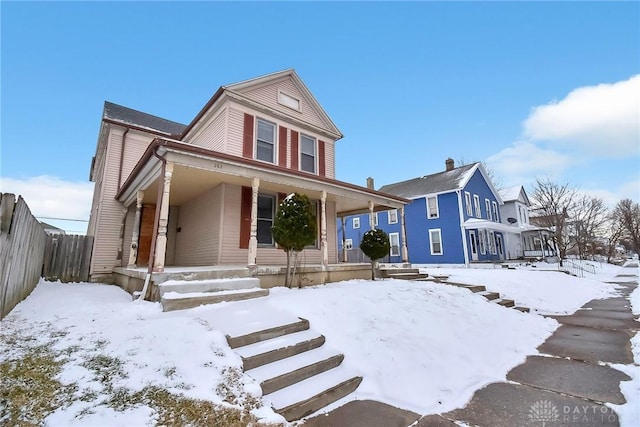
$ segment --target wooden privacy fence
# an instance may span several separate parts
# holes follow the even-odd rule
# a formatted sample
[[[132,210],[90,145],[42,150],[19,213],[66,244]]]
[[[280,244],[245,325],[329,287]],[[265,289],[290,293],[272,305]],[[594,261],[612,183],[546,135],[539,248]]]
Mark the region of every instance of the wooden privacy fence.
[[[43,263],[45,246],[47,238],[43,228],[36,218],[32,215],[25,201],[20,197],[15,202],[15,195],[8,193],[0,193],[0,320],[16,305],[30,294],[38,282],[41,275]]]
[[[69,235],[48,236],[44,255],[43,277],[48,280],[59,280],[63,282],[82,282],[88,280],[92,246],[93,240],[93,236]]]

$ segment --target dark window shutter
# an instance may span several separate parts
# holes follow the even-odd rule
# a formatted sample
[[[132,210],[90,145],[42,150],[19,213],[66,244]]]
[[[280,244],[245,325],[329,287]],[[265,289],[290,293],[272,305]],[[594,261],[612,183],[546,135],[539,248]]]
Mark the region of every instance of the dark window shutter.
[[[240,233],[239,248],[244,249],[248,249],[250,237],[251,217],[252,195],[252,187],[241,187],[241,192]]]
[[[249,158],[253,158],[254,136],[254,116],[245,113],[244,116],[243,142],[243,157]]]
[[[286,167],[287,149],[287,128],[281,126],[279,129],[279,151],[278,162],[279,166],[284,168]]]
[[[325,154],[325,142],[319,139],[318,144],[318,153],[319,175],[321,176],[326,176]]]
[[[291,133],[291,168],[295,170],[299,169],[298,163],[299,157],[299,132],[292,130]]]

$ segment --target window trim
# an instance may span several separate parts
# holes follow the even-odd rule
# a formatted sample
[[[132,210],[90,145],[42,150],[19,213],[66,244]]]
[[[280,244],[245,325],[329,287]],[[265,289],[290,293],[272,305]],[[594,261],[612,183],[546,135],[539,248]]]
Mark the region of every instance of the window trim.
[[[352,218],[352,228],[355,229],[359,229],[360,227],[360,219],[359,217],[356,217]]]
[[[373,215],[373,228],[378,227],[379,222],[378,221],[378,212],[374,212]]]
[[[475,217],[477,218],[481,218],[481,211],[480,200],[478,195],[474,194],[473,196],[475,213]]]
[[[388,224],[397,224],[398,222],[398,211],[397,209],[394,209],[387,211],[388,219]],[[391,216],[393,212],[395,215],[393,222]]]
[[[498,207],[498,205],[496,201],[492,201],[492,207],[494,215],[494,218],[495,222],[500,222],[499,212]]]
[[[344,249],[348,251],[353,249],[353,239],[349,238],[346,238],[344,241]]]
[[[439,217],[439,208],[438,197],[436,196],[431,196],[426,198],[427,208],[427,219],[438,219]],[[431,199],[435,200],[435,215],[431,216],[429,201]]]
[[[393,232],[395,233],[389,233],[389,241],[390,245],[389,256],[400,256],[400,237],[398,232]],[[394,245],[392,243],[392,236],[393,238],[394,236],[397,241],[397,246],[395,246],[397,249],[397,253],[393,252]]]
[[[275,220],[276,211],[277,207],[277,196],[272,194],[266,193],[258,193],[258,201],[260,197],[269,197],[273,201],[272,205],[271,220],[270,218],[271,224],[271,228]],[[262,219],[262,221],[269,220],[268,218],[262,218],[257,215],[256,238],[258,247],[275,247],[276,242],[274,240],[272,232],[270,230],[271,243],[263,243],[259,242],[258,238],[259,234],[257,230],[258,225]]]
[[[318,168],[318,142],[317,138],[311,136],[300,132],[299,138],[300,144],[298,156],[299,156],[299,169],[300,171],[312,174],[317,174]],[[303,140],[305,137],[313,142],[313,171],[310,171],[303,169],[303,163],[302,161],[303,155],[309,156],[309,154],[303,153]]]
[[[254,144],[254,158],[255,160],[271,164],[276,164],[277,154],[277,124],[268,120],[258,117],[256,117],[255,133]],[[258,158],[258,145],[260,140],[258,136],[259,132],[259,121],[273,126],[273,130],[272,134],[273,138],[273,142],[263,141],[264,143],[272,145],[272,161],[269,161]]]
[[[295,111],[302,112],[301,105],[301,100],[296,97],[291,95],[280,89],[278,89],[278,91],[277,100],[278,104]],[[290,98],[295,101],[297,101],[298,107],[296,108],[289,105],[282,101],[282,96]]]
[[[495,231],[491,230],[489,231],[488,232],[488,237],[490,253],[494,255],[497,255],[495,235],[496,237]]]
[[[430,251],[431,255],[436,256],[442,256],[443,254],[443,246],[441,228],[436,228],[438,229],[429,229],[429,239]],[[434,247],[433,242],[432,233],[436,233],[437,234],[440,246],[440,252],[438,253],[434,252]]]
[[[487,198],[485,198],[485,206],[487,213],[487,220],[492,221],[493,221],[493,219],[491,209],[491,201]]]
[[[473,209],[471,199],[471,195],[469,192],[465,191],[465,196],[466,212],[468,217],[473,217]]]
[[[487,242],[486,239],[486,230],[482,229],[480,229],[479,231],[478,229],[478,235],[479,241],[480,253],[485,256],[487,252],[486,247]]]

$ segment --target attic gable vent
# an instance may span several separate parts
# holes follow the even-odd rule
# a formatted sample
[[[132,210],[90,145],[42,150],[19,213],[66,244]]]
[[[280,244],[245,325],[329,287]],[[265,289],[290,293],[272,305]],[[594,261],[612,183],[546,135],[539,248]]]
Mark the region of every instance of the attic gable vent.
[[[278,92],[278,103],[287,107],[293,109],[297,111],[300,111],[300,100],[283,92],[279,91]]]

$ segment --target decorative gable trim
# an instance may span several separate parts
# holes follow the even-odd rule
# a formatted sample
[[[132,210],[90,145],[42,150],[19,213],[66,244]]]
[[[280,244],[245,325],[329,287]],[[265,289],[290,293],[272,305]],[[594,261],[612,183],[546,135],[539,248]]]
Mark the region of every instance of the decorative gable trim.
[[[483,165],[478,161],[469,172],[464,181],[460,183],[459,189],[464,189],[475,174],[476,170],[479,170],[483,178],[499,205],[503,205],[504,204],[497,190],[492,183]]]

